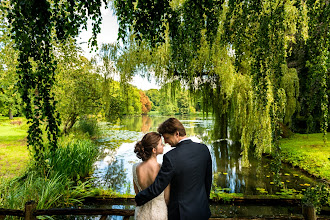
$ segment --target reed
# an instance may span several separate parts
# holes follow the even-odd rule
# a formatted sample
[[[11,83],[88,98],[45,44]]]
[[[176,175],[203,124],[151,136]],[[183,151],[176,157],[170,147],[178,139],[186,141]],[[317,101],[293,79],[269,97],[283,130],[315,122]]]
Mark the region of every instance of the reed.
[[[78,180],[85,177],[89,175],[93,169],[93,165],[95,161],[98,154],[98,149],[96,145],[90,140],[72,140],[72,141],[59,148],[53,153],[49,152],[46,158],[48,158],[47,164],[52,172],[57,173],[65,176],[70,179],[74,180]]]

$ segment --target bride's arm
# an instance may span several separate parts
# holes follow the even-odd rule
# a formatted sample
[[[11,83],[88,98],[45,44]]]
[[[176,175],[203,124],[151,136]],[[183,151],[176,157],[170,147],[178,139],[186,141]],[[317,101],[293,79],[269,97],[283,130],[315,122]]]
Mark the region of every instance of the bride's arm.
[[[165,201],[167,205],[169,204],[170,194],[170,184],[165,188],[164,193]]]

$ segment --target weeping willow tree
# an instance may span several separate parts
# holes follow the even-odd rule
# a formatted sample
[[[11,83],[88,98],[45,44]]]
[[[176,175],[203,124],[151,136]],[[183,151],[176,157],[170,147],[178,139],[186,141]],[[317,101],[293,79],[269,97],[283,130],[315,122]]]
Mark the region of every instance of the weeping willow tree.
[[[284,127],[292,125],[292,117],[299,108],[299,85],[300,81],[296,69],[288,67],[287,61],[297,41],[307,43],[313,30],[310,25],[320,23],[320,17],[314,15],[324,13],[324,26],[328,26],[329,22],[325,22],[329,17],[328,12],[329,6],[327,1],[315,1],[293,0],[283,1],[279,0],[237,1],[233,0],[203,1],[182,0],[164,1],[152,1],[148,0],[128,1],[114,0],[114,6],[120,25],[119,36],[127,45],[124,55],[132,71],[127,76],[132,76],[141,65],[147,67],[149,71],[154,72],[159,81],[187,86],[194,95],[203,97],[203,105],[205,111],[212,109],[215,116],[215,126],[216,134],[221,138],[225,138],[228,133],[227,128],[232,139],[240,140],[243,151],[243,160],[247,163],[248,149],[253,146],[255,154],[259,156],[267,150],[278,151],[278,140]],[[312,71],[321,77],[322,93],[326,95],[327,83],[325,83],[327,72],[326,65],[315,60],[313,66],[319,64],[319,73]],[[321,100],[323,112],[323,130],[326,130],[328,98],[324,95]],[[320,50],[325,52],[317,57],[324,60],[328,58],[329,48],[325,46]],[[324,45],[328,45],[329,33],[323,32]],[[316,51],[321,49],[315,44]]]
[[[59,116],[56,110],[56,102],[54,98],[54,93],[52,89],[55,82],[55,77],[56,63],[54,55],[54,43],[62,42],[78,35],[81,27],[87,28],[87,21],[89,18],[93,20],[93,37],[90,44],[96,46],[96,34],[100,32],[101,14],[100,9],[105,0],[90,1],[86,0],[73,1],[59,0],[3,0],[1,3],[1,10],[6,11],[8,21],[15,48],[18,52],[18,57],[17,74],[19,78],[18,83],[19,90],[23,103],[24,112],[29,124],[28,137],[28,144],[36,162],[43,164],[45,159],[44,154],[47,147],[43,138],[43,134],[47,132],[48,145],[51,152],[55,151],[59,134]]]
[[[307,1],[309,12],[308,10],[309,24],[309,37],[306,43],[307,47],[304,48],[306,58],[305,63],[305,69],[299,73],[305,78],[302,89],[303,92],[301,96],[307,101],[301,102],[302,108],[305,112],[303,114],[307,119],[307,132],[309,133],[321,131],[323,134],[324,142],[326,142],[326,135],[328,128],[329,116],[328,118],[329,110],[329,97],[330,93],[329,86],[330,60],[330,46],[329,48],[330,40],[330,1]]]

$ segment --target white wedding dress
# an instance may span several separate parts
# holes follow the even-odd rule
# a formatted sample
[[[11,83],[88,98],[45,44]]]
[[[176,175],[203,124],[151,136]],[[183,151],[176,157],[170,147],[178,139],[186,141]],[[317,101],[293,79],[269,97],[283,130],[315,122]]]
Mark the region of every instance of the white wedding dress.
[[[161,194],[150,201],[141,206],[137,206],[135,209],[135,214],[134,219],[137,220],[167,220],[168,218],[167,205],[166,206],[164,195],[164,190]],[[142,191],[141,187],[139,185],[136,172],[136,168],[138,164],[134,164],[133,167],[133,180],[137,187],[140,193],[140,191]]]

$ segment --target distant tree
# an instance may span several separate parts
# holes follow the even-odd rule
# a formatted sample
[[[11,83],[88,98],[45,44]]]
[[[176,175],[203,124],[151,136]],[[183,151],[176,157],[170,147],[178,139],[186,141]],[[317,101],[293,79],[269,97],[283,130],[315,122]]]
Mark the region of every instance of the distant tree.
[[[179,111],[178,113],[182,115],[187,114],[191,113],[190,112],[190,104],[189,102],[188,93],[183,91],[178,94],[176,98],[178,110]]]
[[[138,115],[142,114],[142,105],[140,99],[140,95],[139,90],[135,87],[127,83],[122,83],[121,86],[121,94],[123,102],[122,104],[124,105],[122,115]]]
[[[9,36],[9,28],[8,23],[5,18],[5,13],[1,9],[0,14],[0,114],[7,115],[9,116],[9,119],[13,119],[13,115],[19,114],[21,113],[20,104],[20,98],[18,93],[18,89],[17,85],[18,81],[18,76],[16,73],[16,69],[18,53],[14,48],[14,44],[13,40]]]
[[[142,114],[146,114],[150,111],[152,107],[152,103],[149,99],[149,98],[143,91],[139,91],[140,95],[140,99],[142,106]]]
[[[57,60],[56,83],[54,88],[55,98],[58,103],[58,110],[61,116],[64,126],[63,130],[65,134],[70,130],[80,117],[91,114],[96,114],[101,107],[101,90],[100,75],[94,72],[94,67],[88,59],[79,54],[79,49],[73,40],[69,41],[65,44],[60,45],[57,54]]]
[[[157,111],[160,105],[161,99],[161,94],[159,90],[155,89],[150,89],[146,91],[146,94],[149,98],[152,103],[152,107],[151,110],[156,111]]]
[[[103,78],[101,83],[102,87],[102,106],[104,115],[108,120],[113,121],[119,118],[122,114],[123,110],[124,102],[122,97],[120,93],[120,83],[115,81],[114,79],[117,74],[119,75],[119,73],[116,69],[117,54],[119,49],[116,44],[102,44],[99,54],[93,58],[93,62],[96,68],[97,73],[101,75]]]

